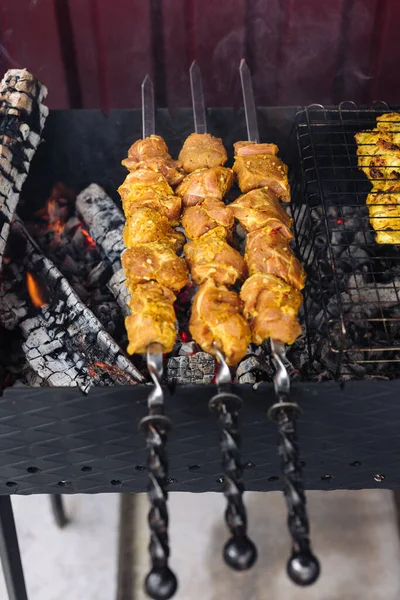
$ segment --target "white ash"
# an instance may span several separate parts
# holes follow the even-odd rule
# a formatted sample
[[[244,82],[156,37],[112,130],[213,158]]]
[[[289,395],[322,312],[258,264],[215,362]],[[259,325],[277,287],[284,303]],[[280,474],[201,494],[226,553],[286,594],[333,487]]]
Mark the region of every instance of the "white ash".
[[[125,247],[122,237],[122,233],[125,222],[125,218],[122,212],[113,201],[99,185],[93,183],[90,185],[78,195],[76,203],[77,212],[87,226],[90,234],[100,249],[103,255],[111,262],[114,272],[121,268],[121,264],[120,257]]]
[[[207,353],[203,352],[198,352],[193,355],[171,357],[168,361],[167,372],[168,381],[171,383],[182,384],[205,384],[210,383],[214,380],[215,366],[215,359]]]
[[[19,199],[21,189],[29,170],[31,162],[41,139],[42,132],[49,109],[41,103],[47,95],[47,89],[26,70],[13,69],[6,72],[0,84],[0,268],[2,263],[5,248],[10,229],[10,225]]]

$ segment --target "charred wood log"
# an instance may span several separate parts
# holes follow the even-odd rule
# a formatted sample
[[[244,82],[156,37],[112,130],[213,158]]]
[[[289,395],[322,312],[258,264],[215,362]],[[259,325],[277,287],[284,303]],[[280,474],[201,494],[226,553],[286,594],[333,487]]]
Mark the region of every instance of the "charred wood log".
[[[25,69],[19,70],[13,69],[6,72],[0,84],[0,268],[1,266],[12,219],[18,202],[22,186],[27,176],[32,159],[40,142],[42,132],[49,109],[42,102],[47,94],[47,89]]]
[[[122,212],[116,205],[114,201],[108,196],[103,188],[96,184],[91,184],[78,195],[76,203],[77,211],[79,215],[86,225],[91,236],[96,243],[104,257],[108,258],[112,265],[114,272],[121,269],[121,264],[120,257],[125,247],[122,236],[122,233],[125,222],[125,218]]]
[[[54,386],[78,386],[85,392],[94,385],[134,384],[144,379],[140,373],[126,357],[113,339],[108,335],[92,312],[82,303],[67,281],[50,260],[44,256],[29,235],[20,221],[16,219],[13,223],[9,240],[9,255],[6,262],[0,292],[0,317],[4,326],[9,329],[19,326],[24,338],[23,347],[28,363],[47,384]],[[29,298],[26,281],[27,273],[31,274],[35,283],[34,297]]]
[[[128,303],[129,305],[130,295],[128,289],[126,285],[126,278],[124,270],[122,268],[117,271],[114,274],[111,278],[108,283],[108,287],[113,294],[119,305],[124,316],[128,316],[130,313]]]

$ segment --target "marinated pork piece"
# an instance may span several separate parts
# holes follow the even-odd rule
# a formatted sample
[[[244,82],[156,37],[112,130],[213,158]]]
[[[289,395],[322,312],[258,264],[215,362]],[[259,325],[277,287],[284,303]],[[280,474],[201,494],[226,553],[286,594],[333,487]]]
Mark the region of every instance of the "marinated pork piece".
[[[128,152],[128,158],[123,160],[121,164],[126,167],[129,171],[135,171],[139,169],[146,168],[165,176],[168,182],[172,185],[178,185],[183,179],[184,175],[181,169],[181,163],[172,159],[168,152],[167,146],[164,140],[160,136],[152,135],[147,138],[136,141],[130,148]]]
[[[129,305],[132,314],[125,319],[125,324],[127,331],[129,342],[127,350],[129,354],[140,353],[146,353],[148,345],[153,342],[157,342],[162,345],[165,353],[171,352],[174,346],[176,338],[176,321],[174,308],[175,296],[170,290],[154,281],[137,285],[131,290],[131,299]]]
[[[270,143],[258,143],[247,141],[239,141],[234,144],[234,152],[235,156],[263,155],[275,155],[278,153],[279,149],[277,145]]]
[[[279,278],[272,275],[258,273],[247,279],[241,289],[240,296],[244,303],[244,315],[249,320],[253,343],[260,345],[268,338],[276,339],[288,344],[293,344],[302,331],[297,317],[302,301],[302,295],[298,290],[287,284]]]
[[[210,279],[201,285],[194,298],[189,327],[192,336],[205,352],[215,355],[215,345],[225,356],[228,365],[235,365],[245,356],[251,337],[249,325],[242,314],[242,302],[237,294],[223,286],[218,286]]]
[[[236,156],[233,170],[237,177],[239,186],[242,192],[245,193],[257,188],[266,186],[271,190],[283,201],[290,202],[290,188],[288,178],[288,168],[277,156],[265,155],[249,155],[247,156]]]
[[[121,197],[124,213],[128,217],[132,211],[138,208],[146,207],[151,208],[163,215],[169,220],[171,225],[178,224],[182,203],[181,197],[175,196],[172,189],[163,175],[154,172],[148,169],[141,169],[129,174],[118,190]]]
[[[176,190],[177,194],[182,197],[184,206],[193,206],[202,202],[207,197],[213,197],[222,200],[231,187],[234,179],[232,170],[224,167],[215,167],[208,169],[201,169],[194,171],[185,177],[183,181]]]
[[[188,281],[188,274],[186,264],[184,260],[176,255],[170,246],[164,243],[156,242],[145,244],[139,244],[132,248],[125,250],[121,257],[122,265],[125,271],[129,291],[132,292],[136,285],[150,281],[156,281],[160,284],[174,291],[178,291],[185,286]]]
[[[286,239],[291,240],[293,235],[290,229],[292,222],[290,217],[282,207],[275,193],[267,187],[257,189],[253,190],[239,197],[232,203],[229,206],[235,217],[246,231],[249,232],[268,226],[280,232]]]
[[[200,284],[211,278],[217,285],[232,285],[238,280],[244,280],[247,274],[247,268],[244,260],[240,253],[230,246],[226,241],[226,233],[224,227],[218,226],[198,239],[190,242],[185,245],[184,249],[192,280],[196,283]]]
[[[192,133],[185,141],[183,146],[179,155],[179,160],[182,164],[185,172],[190,173],[201,168],[210,168],[225,165],[228,159],[226,151],[222,143],[222,140],[207,133],[203,134]]]
[[[202,203],[195,206],[185,208],[182,217],[182,224],[185,230],[187,237],[193,240],[197,239],[209,231],[218,226],[224,226],[226,237],[229,238],[232,232],[234,224],[234,217],[230,206],[225,205],[224,202],[212,197],[207,197]]]
[[[137,208],[130,211],[124,227],[123,234],[124,243],[127,248],[131,248],[141,243],[160,242],[169,245],[175,252],[179,252],[182,248],[186,240],[183,234],[174,230],[169,223],[168,219],[153,209],[149,208]]]
[[[245,257],[250,275],[261,273],[269,274],[278,277],[290,285],[300,290],[304,288],[306,276],[305,272],[301,264],[295,256],[287,241],[283,235],[276,230],[265,226],[264,228],[248,233],[246,245]]]

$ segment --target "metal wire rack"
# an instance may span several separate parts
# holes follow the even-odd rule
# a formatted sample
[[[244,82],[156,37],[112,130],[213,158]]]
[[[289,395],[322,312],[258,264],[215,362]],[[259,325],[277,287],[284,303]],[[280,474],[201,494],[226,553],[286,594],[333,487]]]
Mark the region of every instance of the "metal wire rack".
[[[344,362],[361,363],[381,363],[400,362],[400,245],[381,245],[376,242],[375,233],[371,225],[366,201],[372,187],[367,177],[357,166],[355,133],[376,127],[376,116],[400,109],[379,102],[370,108],[359,107],[350,101],[333,108],[313,104],[297,114],[295,128],[300,160],[299,167],[301,171],[293,190],[294,203],[292,207],[299,255],[308,272],[308,280],[305,292],[305,313],[310,354],[318,337],[328,337],[331,351],[335,353],[338,367]]]

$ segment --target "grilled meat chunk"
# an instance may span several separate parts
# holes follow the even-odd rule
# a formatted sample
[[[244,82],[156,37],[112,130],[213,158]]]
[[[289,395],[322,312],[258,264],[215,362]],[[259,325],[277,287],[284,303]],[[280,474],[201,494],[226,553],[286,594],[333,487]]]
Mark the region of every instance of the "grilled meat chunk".
[[[154,172],[148,169],[140,169],[129,174],[118,190],[121,197],[124,212],[127,218],[134,209],[145,207],[152,208],[161,214],[167,217],[171,225],[178,223],[182,202],[180,197],[174,195],[172,189],[163,175]]]
[[[391,131],[396,132],[394,131],[400,132],[400,113],[387,113],[377,117],[377,126],[379,129]]]
[[[125,320],[129,343],[127,350],[129,354],[140,353],[146,353],[147,347],[150,343],[157,342],[163,346],[165,353],[171,352],[174,346],[176,338],[176,321],[175,317],[174,304],[176,297],[170,290],[154,281],[141,284],[134,286],[131,290],[131,299],[129,303],[131,314]]]
[[[207,197],[213,197],[221,200],[231,187],[234,179],[232,170],[224,167],[215,167],[208,169],[201,169],[194,171],[185,177],[183,181],[176,190],[177,194],[182,197],[184,206],[193,206],[202,202]]]
[[[297,316],[302,300],[302,294],[296,289],[285,283],[279,278],[272,275],[258,273],[248,278],[241,289],[240,296],[244,303],[244,314],[250,323],[253,343],[260,345],[268,338],[276,339],[288,344],[293,344],[302,331]]]
[[[301,264],[295,256],[288,243],[287,239],[278,231],[269,227],[265,227],[248,233],[245,253],[245,257],[248,267],[250,275],[261,273],[269,274],[278,277],[290,285],[300,290],[304,288],[306,276],[305,272]]]
[[[190,173],[201,168],[211,168],[225,165],[228,159],[226,151],[222,143],[222,140],[207,133],[204,134],[192,133],[185,141],[183,146],[179,155],[179,160],[183,165],[184,172]]]
[[[246,231],[250,232],[264,227],[269,226],[278,231],[288,240],[292,239],[293,235],[290,228],[293,221],[281,205],[275,193],[268,188],[265,187],[253,190],[237,198],[229,207],[232,211],[235,217]]]
[[[192,336],[205,352],[215,355],[215,346],[223,353],[229,365],[235,365],[245,356],[251,337],[249,325],[242,314],[242,303],[238,295],[224,286],[218,286],[210,279],[201,285],[194,298],[189,327]]]
[[[369,179],[400,179],[400,147],[398,148],[396,144],[380,139],[374,144],[362,144],[357,147],[358,165],[363,171]]]
[[[159,242],[154,242],[145,244],[139,244],[133,248],[125,250],[121,258],[123,267],[125,271],[127,280],[127,284],[130,291],[138,284],[150,281],[156,281],[160,284],[172,290],[177,291],[184,287],[188,281],[188,274],[186,264],[182,258],[178,257],[169,245]]]
[[[238,280],[244,280],[247,273],[246,263],[240,253],[230,246],[226,241],[226,232],[224,227],[218,226],[198,239],[187,243],[184,248],[192,279],[195,283],[200,284],[208,279],[212,279],[217,285],[232,285]]]
[[[128,158],[124,159],[121,164],[126,167],[129,171],[135,171],[139,169],[146,168],[152,170],[157,173],[161,173],[171,185],[178,185],[183,179],[184,175],[181,169],[181,163],[172,159],[168,152],[167,146],[164,140],[160,136],[152,135],[147,138],[138,140],[131,146],[128,152]]]
[[[265,155],[254,155],[240,156],[235,156],[235,162],[233,168],[234,173],[237,175],[239,187],[244,194],[254,189],[266,186],[270,189],[283,201],[290,201],[290,190],[288,178],[288,168],[277,156]]]
[[[182,217],[182,224],[185,230],[187,237],[193,240],[197,239],[212,229],[218,226],[223,226],[225,229],[226,237],[229,237],[233,229],[234,219],[231,207],[224,204],[224,202],[212,197],[208,197],[200,204],[185,208]]]
[[[263,155],[275,155],[278,153],[279,149],[277,145],[270,143],[258,143],[247,141],[239,141],[234,144],[234,152],[235,156]]]
[[[400,243],[400,231],[378,231],[376,235],[376,242],[379,244],[390,244],[399,245]]]
[[[167,218],[151,208],[137,208],[130,211],[124,227],[123,234],[124,243],[127,248],[131,248],[141,243],[160,242],[168,245],[176,252],[181,250],[186,240],[183,234],[174,230],[169,223]]]

